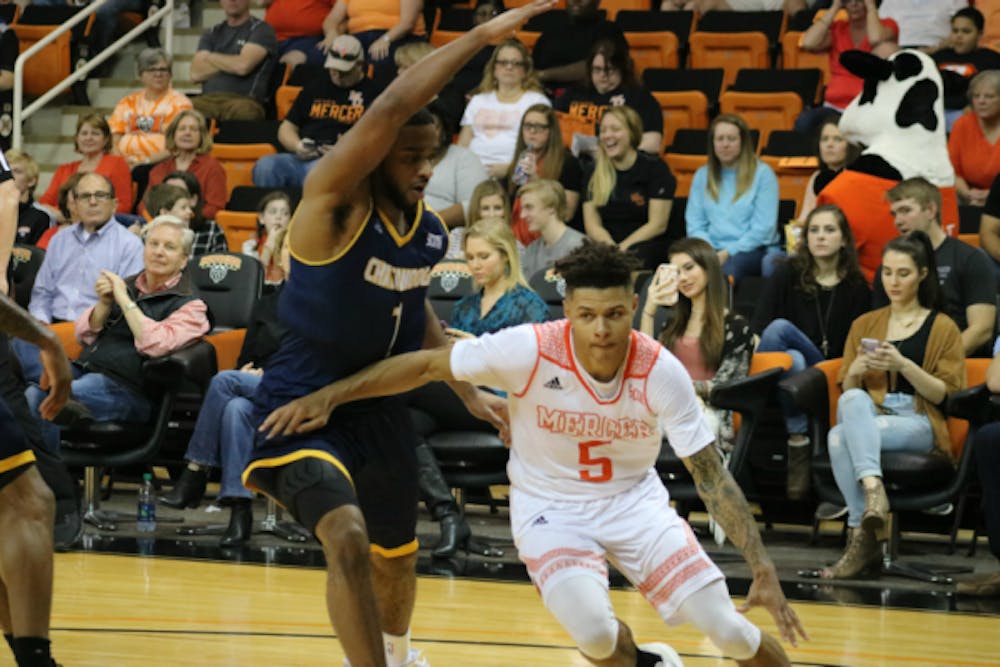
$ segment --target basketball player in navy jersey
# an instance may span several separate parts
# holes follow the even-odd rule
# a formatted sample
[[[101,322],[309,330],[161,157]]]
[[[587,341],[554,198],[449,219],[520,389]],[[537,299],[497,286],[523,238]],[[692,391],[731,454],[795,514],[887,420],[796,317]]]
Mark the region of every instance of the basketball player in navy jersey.
[[[0,397],[0,628],[14,654],[18,667],[53,667],[55,663],[50,656],[49,627],[52,596],[54,496],[36,469],[32,448],[11,408]],[[61,410],[69,395],[71,376],[69,363],[58,339],[49,328],[39,322],[7,297],[6,271],[16,231],[19,195],[4,157],[0,152],[0,299],[0,345],[9,345],[6,336],[15,336],[40,347],[44,384],[48,378],[52,389],[40,408],[42,416],[49,420]],[[11,373],[11,369],[3,367],[0,372]]]
[[[439,139],[432,116],[421,108],[484,46],[507,36],[528,19],[553,7],[556,0],[537,0],[532,4],[504,13],[419,61],[388,87],[307,176],[301,201],[290,226],[291,271],[279,305],[279,316],[289,332],[269,361],[253,403],[258,424],[273,410],[388,356],[445,344],[445,337],[425,298],[431,267],[445,255],[448,234],[438,215],[425,208],[422,199]],[[415,597],[417,478],[414,435],[403,400],[392,398],[359,402],[340,408],[325,427],[307,435],[265,439],[260,433],[244,476],[245,485],[274,497],[321,541],[327,563],[327,601],[329,617],[352,667],[427,665],[424,659],[409,647],[409,625]],[[468,385],[456,383],[454,387],[473,414],[503,428],[502,403]]]

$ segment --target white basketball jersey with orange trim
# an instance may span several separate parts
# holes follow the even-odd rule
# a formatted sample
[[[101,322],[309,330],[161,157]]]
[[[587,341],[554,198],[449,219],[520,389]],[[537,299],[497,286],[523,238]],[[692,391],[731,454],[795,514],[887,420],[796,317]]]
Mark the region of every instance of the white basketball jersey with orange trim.
[[[713,437],[694,394],[690,377],[677,359],[653,339],[633,330],[624,369],[613,383],[598,383],[581,368],[573,352],[569,320],[533,325],[523,325],[455,344],[451,354],[451,369],[456,378],[508,392],[512,443],[508,472],[512,485],[536,496],[564,500],[582,500],[605,497],[625,491],[643,479],[655,462],[664,432],[680,458],[690,456],[711,443]]]

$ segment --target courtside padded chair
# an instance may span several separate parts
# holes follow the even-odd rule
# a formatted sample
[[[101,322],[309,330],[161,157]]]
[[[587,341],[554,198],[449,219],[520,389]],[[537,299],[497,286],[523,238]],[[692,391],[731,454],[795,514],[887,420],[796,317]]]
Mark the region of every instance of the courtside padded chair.
[[[721,68],[705,70],[683,70],[656,68],[647,68],[642,75],[643,86],[647,88],[660,105],[663,122],[663,150],[670,146],[678,128],[695,129],[703,129],[708,127],[709,118],[717,108],[724,74]]]
[[[547,305],[549,309],[549,319],[554,320],[563,318],[564,314],[563,302],[566,290],[565,281],[551,268],[540,270],[529,278],[529,286]]]
[[[977,407],[985,395],[985,374],[991,359],[966,359],[967,384],[971,387],[951,394],[947,401],[948,423],[954,464],[936,448],[928,453],[904,452],[881,452],[883,478],[891,509],[889,539],[884,547],[882,572],[934,583],[951,583],[950,574],[969,570],[965,568],[931,568],[899,562],[898,558],[901,528],[900,513],[928,510],[950,502],[959,508],[964,507],[964,495],[971,477],[972,447],[968,444],[971,424],[964,418],[975,418]],[[843,505],[844,501],[834,479],[828,451],[828,432],[836,422],[836,407],[842,391],[837,381],[843,359],[834,359],[823,362],[781,381],[781,389],[790,395],[798,407],[810,417],[810,437],[813,444],[812,475],[814,488],[820,500]],[[953,536],[962,520],[961,513],[955,510],[952,531]]]
[[[217,132],[213,138],[213,147],[210,154],[221,162],[226,174],[228,194],[238,185],[253,185],[252,170],[257,160],[267,155],[271,155],[283,150],[277,138],[279,121],[237,121],[219,121]]]
[[[27,310],[30,299],[32,288],[37,274],[45,255],[45,250],[32,245],[15,244],[11,252],[12,281],[14,289],[15,302]]]
[[[473,293],[475,289],[470,270],[464,261],[454,260],[445,260],[432,267],[431,279],[428,287],[427,298],[437,316],[446,327],[450,322],[453,309],[456,302],[465,296]]]
[[[84,467],[85,503],[84,521],[102,531],[116,531],[118,523],[135,519],[134,515],[119,515],[99,510],[99,481],[104,471],[127,466],[150,464],[155,460],[166,438],[176,398],[182,391],[206,386],[216,370],[216,358],[214,349],[207,341],[199,340],[185,348],[165,357],[147,360],[143,365],[144,395],[150,400],[152,407],[150,419],[144,423],[116,422],[98,422],[62,432],[62,455],[67,465]],[[159,521],[170,522],[168,517],[158,517]]]
[[[468,490],[487,490],[485,495],[492,510],[496,507],[494,501],[488,490],[489,486],[510,484],[506,472],[509,451],[491,424],[477,419],[470,414],[461,401],[445,383],[435,382],[410,392],[407,397],[416,432],[421,433],[432,450],[447,483],[455,492],[457,502],[464,512]]]
[[[213,318],[213,330],[205,337],[217,352],[217,369],[224,370],[235,368],[253,309],[261,294],[264,272],[259,260],[241,253],[215,253],[191,258],[186,270],[199,297],[206,303]]]
[[[749,451],[756,428],[768,402],[773,400],[778,382],[782,374],[791,367],[792,359],[787,353],[779,352],[755,353],[752,357],[748,376],[743,379],[714,386],[709,401],[714,407],[733,410],[736,436],[727,466],[730,472],[743,489],[751,489],[752,485],[747,478],[749,470]],[[656,465],[657,472],[679,506],[678,511],[685,516],[691,511],[692,504],[700,501],[692,478],[665,438]]]

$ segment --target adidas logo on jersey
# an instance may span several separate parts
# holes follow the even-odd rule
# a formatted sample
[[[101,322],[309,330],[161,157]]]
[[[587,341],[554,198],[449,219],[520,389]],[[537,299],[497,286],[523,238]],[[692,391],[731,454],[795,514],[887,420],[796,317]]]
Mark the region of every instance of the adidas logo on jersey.
[[[534,526],[547,525],[548,521],[545,518],[543,514],[533,521],[531,525]]]
[[[559,390],[563,389],[558,377],[559,376],[555,376],[543,385],[546,388],[555,390]]]

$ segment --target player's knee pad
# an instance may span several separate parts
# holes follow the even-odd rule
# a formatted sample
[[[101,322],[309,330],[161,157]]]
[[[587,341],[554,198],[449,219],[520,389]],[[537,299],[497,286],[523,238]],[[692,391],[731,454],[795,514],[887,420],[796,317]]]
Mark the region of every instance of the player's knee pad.
[[[580,651],[589,657],[599,660],[607,658],[613,654],[616,647],[619,630],[619,625],[611,606],[607,591],[599,581],[589,576],[580,576],[565,580],[556,586],[547,596],[546,605],[571,636]]]
[[[278,497],[287,503],[288,508],[299,522],[311,532],[315,532],[316,526],[326,513],[344,505],[357,503],[355,492],[351,482],[341,470],[327,461],[311,457],[307,457],[288,464],[281,468],[276,483]]]

